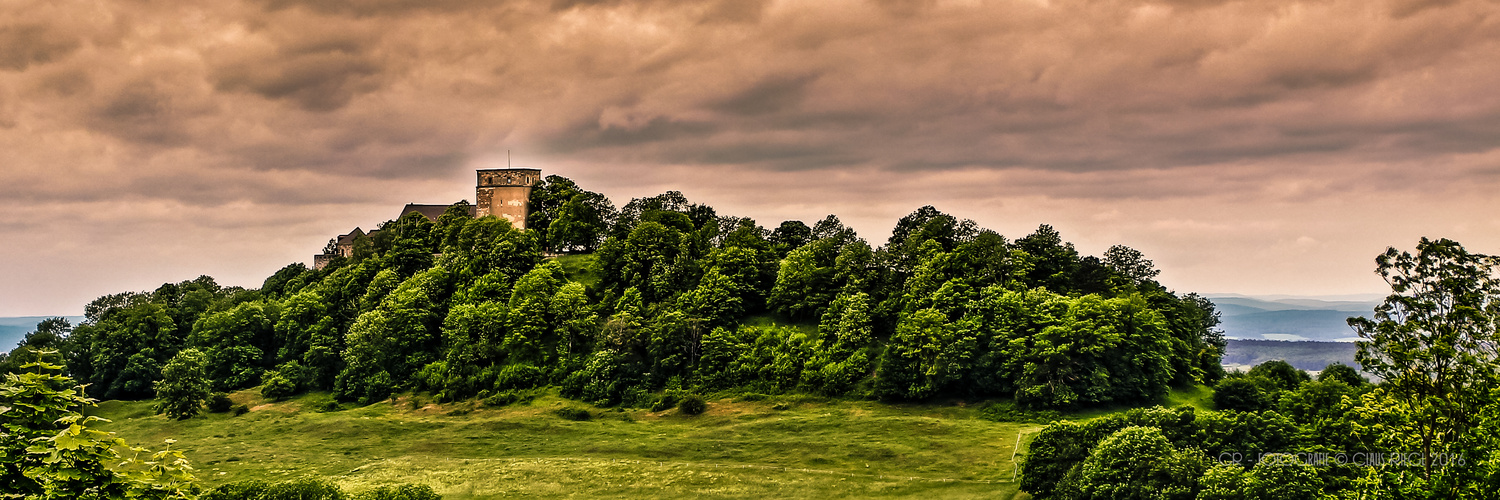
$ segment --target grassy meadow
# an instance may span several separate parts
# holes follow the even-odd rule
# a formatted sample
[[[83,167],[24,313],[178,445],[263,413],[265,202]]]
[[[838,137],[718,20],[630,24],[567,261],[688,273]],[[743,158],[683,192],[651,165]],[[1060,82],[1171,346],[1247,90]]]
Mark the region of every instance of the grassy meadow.
[[[249,479],[279,480],[305,476],[325,476],[354,491],[400,482],[426,483],[449,499],[525,497],[625,497],[818,498],[833,497],[1026,498],[1015,486],[1015,453],[1041,425],[985,421],[974,405],[899,405],[793,396],[740,397],[712,400],[704,415],[593,408],[548,394],[527,403],[498,408],[477,407],[474,401],[438,405],[421,396],[406,395],[367,407],[321,411],[332,399],[326,394],[312,394],[281,402],[265,401],[249,390],[231,396],[253,410],[244,415],[212,414],[178,422],[153,413],[150,402],[104,401],[96,413],[114,421],[104,426],[132,443],[160,449],[164,439],[175,439],[207,486]],[[552,413],[563,407],[588,408],[592,419],[572,422]]]

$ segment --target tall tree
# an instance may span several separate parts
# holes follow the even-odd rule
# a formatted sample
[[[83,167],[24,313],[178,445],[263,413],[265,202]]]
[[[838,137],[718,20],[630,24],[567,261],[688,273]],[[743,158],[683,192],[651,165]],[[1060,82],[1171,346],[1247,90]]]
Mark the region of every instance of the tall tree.
[[[1416,426],[1424,462],[1424,473],[1429,478],[1440,469],[1430,459],[1434,453],[1458,452],[1476,422],[1476,417],[1497,384],[1497,334],[1496,315],[1500,310],[1500,281],[1495,278],[1495,257],[1467,252],[1459,243],[1447,239],[1431,240],[1422,237],[1414,254],[1390,248],[1376,259],[1376,271],[1389,285],[1393,291],[1375,311],[1374,318],[1352,317],[1347,321],[1361,336],[1356,357],[1366,371],[1385,380],[1386,393],[1399,402]]]

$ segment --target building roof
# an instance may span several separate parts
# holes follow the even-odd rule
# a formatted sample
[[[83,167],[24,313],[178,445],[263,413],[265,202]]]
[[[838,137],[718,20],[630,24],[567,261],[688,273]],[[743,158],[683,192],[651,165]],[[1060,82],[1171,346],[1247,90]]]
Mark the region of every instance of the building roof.
[[[361,228],[355,227],[350,233],[338,236],[337,245],[351,245],[356,238],[365,235]]]
[[[416,212],[421,214],[432,221],[436,221],[451,205],[417,204],[407,204],[402,210],[396,219],[403,217],[409,213]],[[468,205],[469,216],[475,215],[475,205]]]

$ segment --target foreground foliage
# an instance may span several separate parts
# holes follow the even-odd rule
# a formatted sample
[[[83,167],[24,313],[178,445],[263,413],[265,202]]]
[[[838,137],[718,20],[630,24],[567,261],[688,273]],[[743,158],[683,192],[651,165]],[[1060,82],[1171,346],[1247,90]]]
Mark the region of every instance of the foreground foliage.
[[[59,374],[63,366],[37,362],[21,366],[27,372],[6,374],[0,389],[0,484],[6,485],[0,497],[34,499],[192,499],[198,491],[192,468],[181,452],[168,447],[158,452],[129,446],[113,433],[98,430],[98,424],[108,420],[81,414],[81,410],[94,404],[70,378]],[[131,452],[128,458],[120,457],[121,449]]]

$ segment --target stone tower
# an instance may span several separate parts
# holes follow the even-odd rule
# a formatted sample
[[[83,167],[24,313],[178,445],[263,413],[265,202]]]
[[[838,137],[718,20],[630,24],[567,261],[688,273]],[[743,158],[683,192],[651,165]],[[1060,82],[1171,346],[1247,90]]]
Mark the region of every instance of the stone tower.
[[[530,195],[533,187],[541,180],[540,169],[522,168],[507,168],[503,169],[477,169],[476,206],[475,218],[493,215],[510,221],[514,227],[525,231]]]

